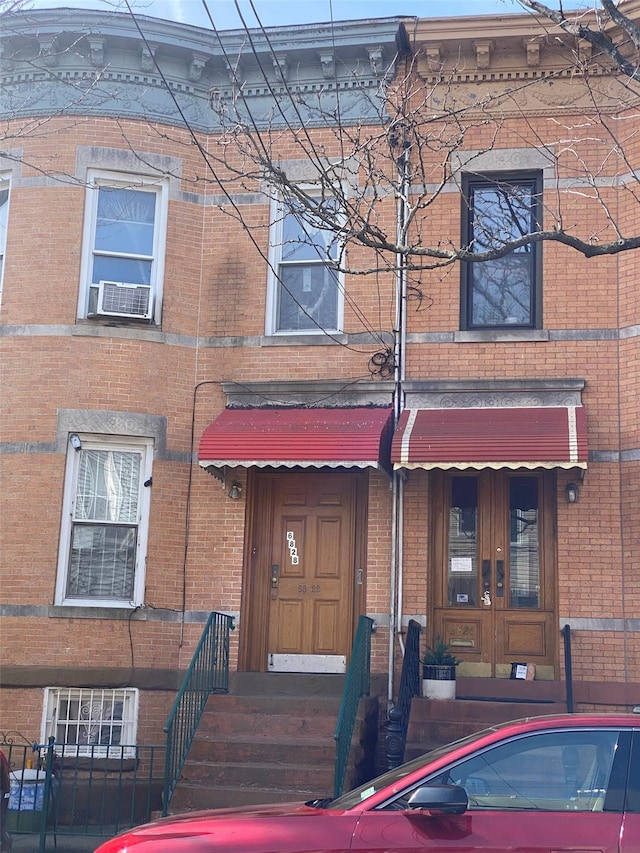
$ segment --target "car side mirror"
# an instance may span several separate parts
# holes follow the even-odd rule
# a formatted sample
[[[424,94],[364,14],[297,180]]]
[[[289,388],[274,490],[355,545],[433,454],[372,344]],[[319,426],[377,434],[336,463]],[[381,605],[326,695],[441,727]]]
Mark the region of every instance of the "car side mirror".
[[[424,785],[413,791],[408,799],[408,808],[412,810],[419,809],[442,814],[456,815],[463,814],[468,808],[468,797],[464,788],[454,785]]]

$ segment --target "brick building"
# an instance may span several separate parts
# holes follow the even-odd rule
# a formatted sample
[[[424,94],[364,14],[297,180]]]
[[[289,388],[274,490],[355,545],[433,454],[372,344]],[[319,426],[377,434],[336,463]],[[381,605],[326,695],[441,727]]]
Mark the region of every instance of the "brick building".
[[[85,699],[116,702],[122,742],[157,742],[171,701],[210,611],[235,616],[230,665],[240,671],[343,672],[359,614],[375,619],[372,665],[393,697],[402,636],[410,618],[448,639],[461,659],[460,678],[488,696],[519,661],[535,664],[535,688],[565,678],[560,627],[571,626],[577,706],[627,707],[640,702],[640,463],[637,250],[591,260],[558,243],[528,244],[513,288],[485,283],[473,264],[428,270],[406,282],[431,307],[416,312],[394,268],[367,277],[336,272],[338,246],[316,222],[305,230],[260,174],[221,121],[234,108],[254,118],[291,184],[314,186],[329,163],[350,197],[366,197],[366,172],[345,162],[336,126],[378,133],[382,86],[398,71],[417,82],[426,108],[437,111],[445,96],[465,105],[466,129],[441,186],[442,151],[421,151],[423,191],[434,195],[428,214],[432,242],[469,241],[483,209],[511,187],[532,221],[559,211],[603,235],[602,207],[587,196],[588,174],[624,229],[632,228],[637,205],[637,91],[620,89],[596,111],[577,70],[572,44],[553,39],[529,16],[402,21],[394,19],[256,31],[213,33],[189,26],[116,14],[55,10],[12,15],[2,26],[5,137],[0,162],[3,244],[2,343],[2,726],[38,739],[60,729],[61,706],[80,708]],[[567,144],[563,128],[603,128],[602,114],[625,129],[626,159],[610,157],[585,133]],[[381,194],[375,215],[391,233],[398,214],[394,192]],[[318,158],[306,157],[290,126],[304,124]],[[370,370],[371,357],[393,351],[396,373]],[[370,267],[371,252],[351,242],[349,266]],[[616,80],[593,69],[595,82]]]

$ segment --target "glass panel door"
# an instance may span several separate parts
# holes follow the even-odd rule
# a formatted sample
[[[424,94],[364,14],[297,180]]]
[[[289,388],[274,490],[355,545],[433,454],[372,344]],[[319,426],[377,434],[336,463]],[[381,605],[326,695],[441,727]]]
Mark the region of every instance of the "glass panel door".
[[[478,477],[454,477],[451,482],[449,515],[448,576],[448,606],[478,606],[478,594]]]
[[[509,479],[509,508],[510,530],[509,567],[509,606],[517,608],[540,608],[540,596],[539,498],[538,479],[533,476],[514,476]]]
[[[554,536],[555,480],[554,472],[487,470],[477,472],[433,472],[433,559],[436,572],[433,587],[430,641],[440,634],[463,662],[462,671],[468,674],[508,676],[515,661],[535,664],[536,677],[554,677],[556,648],[554,627],[557,623],[553,578],[555,543],[548,538]]]

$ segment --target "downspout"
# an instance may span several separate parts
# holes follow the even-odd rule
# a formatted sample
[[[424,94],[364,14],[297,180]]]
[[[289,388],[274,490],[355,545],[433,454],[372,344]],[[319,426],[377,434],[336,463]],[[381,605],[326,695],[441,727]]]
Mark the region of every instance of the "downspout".
[[[400,648],[404,656],[404,649],[402,634],[403,594],[404,540],[404,493],[405,477],[404,472],[398,472],[399,488],[398,500],[399,504],[398,515],[398,522],[399,540],[398,547],[397,610],[396,627]],[[406,378],[407,299],[407,290],[406,255],[401,256],[400,278],[401,304],[400,342],[398,357],[399,368],[398,399],[399,408],[398,416],[405,406],[404,393],[404,382]],[[405,139],[401,161],[401,182],[402,190],[401,205],[402,209],[400,218],[403,238],[406,242],[409,213],[408,208],[408,201],[410,190],[409,157],[409,144]]]
[[[388,706],[393,705],[394,689],[394,671],[396,634],[403,654],[402,637],[403,540],[404,512],[404,479],[398,471],[394,471],[392,482],[392,526],[389,617],[388,676]],[[401,411],[404,407],[403,392],[403,384],[405,377],[406,313],[407,282],[406,277],[406,259],[402,252],[396,252],[396,332],[394,346],[394,426],[397,426]],[[403,245],[406,239],[406,228],[408,215],[406,202],[409,188],[409,147],[403,137],[400,141],[402,152],[397,161],[399,169],[399,190],[398,194],[396,239],[398,245]]]

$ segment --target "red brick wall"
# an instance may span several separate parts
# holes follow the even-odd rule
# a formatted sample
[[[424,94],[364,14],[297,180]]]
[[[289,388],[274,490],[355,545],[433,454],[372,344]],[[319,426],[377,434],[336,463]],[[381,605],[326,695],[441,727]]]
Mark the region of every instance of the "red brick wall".
[[[93,336],[91,325],[76,322],[85,188],[41,180],[41,171],[74,174],[77,146],[128,147],[183,158],[182,189],[186,192],[219,193],[218,185],[192,180],[204,172],[198,153],[181,131],[152,134],[144,123],[104,119],[50,120],[47,135],[21,140],[25,151],[22,179],[12,190],[2,324],[33,328],[3,337],[3,441],[55,446],[57,415],[60,409],[110,410],[167,416],[167,450],[184,461],[191,450],[192,421],[195,440],[226,403],[218,383],[201,387],[193,401],[197,382],[339,379],[367,379],[372,346],[227,346],[196,348],[207,337],[264,335],[267,280],[268,204],[242,207],[249,233],[216,207],[170,199],[166,250],[162,332],[176,337],[162,342],[147,334]],[[590,261],[563,247],[544,246],[544,329],[581,331],[582,340],[410,344],[407,350],[408,379],[584,378],[590,449],[614,454],[640,447],[640,366],[637,334],[616,341],[618,331],[638,324],[637,252]],[[197,467],[170,458],[154,463],[145,599],[148,608],[241,610],[245,503],[228,501],[219,481]],[[576,508],[562,501],[568,474],[558,474],[558,545],[559,613],[574,618],[636,618],[640,608],[640,482],[637,461],[591,463]],[[4,664],[87,667],[100,660],[127,670],[133,642],[135,667],[186,667],[202,628],[202,624],[75,618],[7,618],[2,626]],[[54,599],[65,456],[49,451],[3,455],[3,603],[48,606]],[[429,497],[427,475],[413,473],[406,494],[403,610],[408,614],[426,613]],[[367,613],[389,614],[391,492],[384,475],[371,476],[367,539]],[[639,680],[638,634],[587,631],[575,635],[575,677],[591,679],[595,655],[610,680]],[[460,271],[454,266],[410,277],[434,303],[417,312],[409,302],[408,333],[454,332],[459,329]],[[354,277],[347,282],[349,293],[375,330],[393,326],[393,276],[381,273],[377,278]],[[3,728],[40,726],[41,690],[1,690]],[[498,136],[497,146],[515,147],[554,142],[557,133],[543,115],[532,120],[510,119]],[[459,236],[460,199],[448,192],[428,214],[432,237]],[[158,739],[168,696],[154,693],[145,698],[144,737]],[[602,212],[577,195],[566,214],[595,229],[602,221]],[[607,199],[631,225],[638,208],[629,194],[604,190]],[[389,636],[383,623],[373,640],[373,669],[386,670]],[[490,143],[491,129],[480,128],[465,141],[469,148]],[[347,305],[345,330],[363,332],[362,322]],[[584,340],[586,330],[610,331],[612,339]],[[191,488],[187,548],[185,559],[186,499]],[[354,249],[351,262],[367,262],[366,251]],[[334,134],[318,132],[331,154]],[[232,635],[232,667],[237,661],[238,634]],[[297,148],[282,146],[281,156],[299,157]],[[583,153],[598,163],[602,152],[595,147]],[[560,160],[568,175],[574,165],[568,154]],[[384,216],[393,229],[392,200]]]

